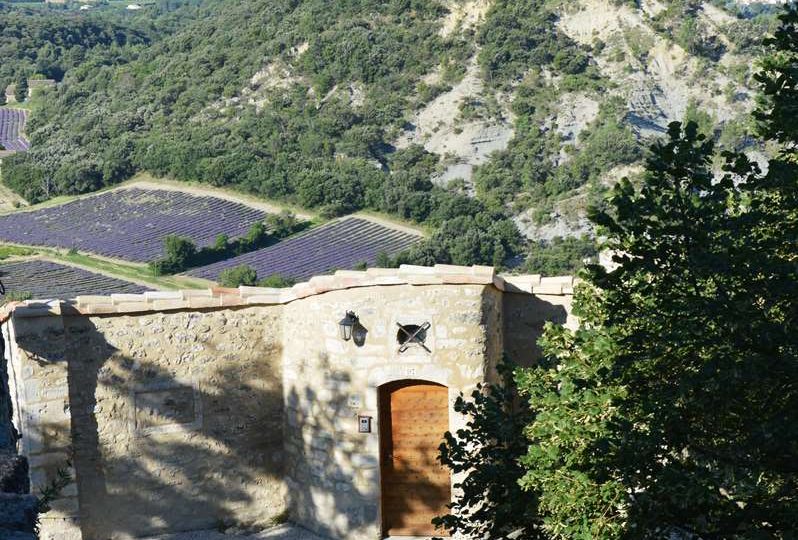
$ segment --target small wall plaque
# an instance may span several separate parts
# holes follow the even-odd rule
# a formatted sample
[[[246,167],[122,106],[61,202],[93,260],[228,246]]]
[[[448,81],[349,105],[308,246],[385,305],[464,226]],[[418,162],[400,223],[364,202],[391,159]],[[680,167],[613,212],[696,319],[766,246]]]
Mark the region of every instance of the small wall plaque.
[[[362,404],[362,401],[360,395],[353,394],[348,396],[347,404],[349,408],[353,408],[357,409],[361,408]]]
[[[132,396],[133,429],[140,433],[175,431],[189,429],[197,429],[203,425],[198,388],[192,382],[182,383],[174,381],[154,383],[133,389]]]
[[[364,416],[358,415],[358,433],[371,433],[372,429],[371,428],[372,421],[372,417],[368,416]]]

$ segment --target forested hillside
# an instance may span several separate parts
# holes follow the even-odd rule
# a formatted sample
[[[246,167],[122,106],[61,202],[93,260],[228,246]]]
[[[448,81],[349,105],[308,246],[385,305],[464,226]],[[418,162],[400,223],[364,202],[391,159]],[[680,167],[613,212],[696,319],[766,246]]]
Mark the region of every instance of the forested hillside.
[[[657,2],[525,0],[347,0],[211,0],[126,18],[64,18],[14,7],[0,8],[0,23],[27,37],[0,41],[11,62],[0,74],[7,79],[41,73],[64,81],[35,105],[28,129],[32,150],[4,161],[3,182],[31,201],[90,191],[125,180],[137,171],[230,187],[338,215],[367,208],[427,225],[436,232],[429,242],[405,256],[404,261],[502,264],[520,254],[544,272],[568,271],[591,251],[588,240],[551,241],[555,236],[588,233],[583,217],[586,204],[600,202],[607,186],[624,174],[634,174],[648,144],[672,119],[693,118],[720,141],[720,148],[746,146],[746,127],[740,119],[752,104],[747,90],[753,67],[750,59],[774,21],[769,10],[683,0]]]
[[[7,84],[15,83],[20,77],[36,75],[61,81],[68,71],[85,63],[121,64],[132,61],[144,47],[169,35],[198,15],[199,10],[189,2],[162,2],[146,15],[122,14],[105,12],[91,15],[58,9],[43,9],[15,6],[9,3],[0,2],[0,58],[4,59],[0,65],[0,89],[5,89]]]

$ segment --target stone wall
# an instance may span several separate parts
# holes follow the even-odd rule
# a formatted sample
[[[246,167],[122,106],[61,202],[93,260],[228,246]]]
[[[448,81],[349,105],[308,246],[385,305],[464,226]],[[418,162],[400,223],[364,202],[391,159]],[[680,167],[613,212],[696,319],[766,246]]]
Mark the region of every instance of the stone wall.
[[[208,312],[153,313],[138,316],[38,318],[16,322],[19,370],[23,375],[23,452],[30,457],[34,488],[46,486],[65,467],[76,479],[42,518],[43,538],[78,538],[77,523],[85,539],[136,537],[162,531],[211,528],[224,524],[264,524],[286,510],[283,466],[280,308],[255,307]]]
[[[316,531],[334,538],[369,539],[379,538],[379,418],[377,407],[379,386],[395,380],[415,379],[440,383],[448,387],[452,401],[461,391],[468,392],[483,378],[498,349],[490,340],[498,340],[497,323],[500,312],[499,294],[495,289],[479,285],[417,287],[406,285],[370,289],[367,294],[354,294],[350,291],[336,291],[287,306],[284,369],[286,400],[288,475],[294,518]],[[348,309],[354,311],[368,332],[362,345],[340,340],[336,323]],[[431,324],[426,341],[430,353],[416,344],[400,354],[397,324]],[[372,416],[372,433],[357,433],[357,415]]]
[[[35,527],[38,510],[38,501],[36,497],[29,494],[28,460],[23,456],[0,453],[0,538],[7,540],[35,540]]]
[[[16,307],[8,328],[11,344],[8,390],[23,454],[29,456],[34,493],[64,470],[76,479],[42,518],[43,537],[55,540],[129,538],[157,532],[212,528],[222,524],[263,524],[287,510],[294,520],[324,535],[357,540],[381,537],[378,391],[385,383],[410,379],[439,383],[448,387],[450,402],[493,375],[496,363],[505,354],[524,364],[537,359],[534,342],[546,321],[573,323],[568,314],[573,280],[496,276],[490,268],[437,267],[338,273],[282,290],[247,288],[78,298],[76,302],[28,302]],[[338,322],[347,311],[355,311],[367,333],[362,342],[340,340]],[[399,352],[399,325],[422,325],[429,322],[424,349],[416,343]],[[358,433],[358,416],[372,417],[371,433]],[[449,429],[457,429],[465,420],[452,412]]]
[[[27,458],[16,454],[17,433],[14,428],[12,399],[9,383],[9,364],[11,348],[6,346],[9,341],[9,325],[0,324],[0,538],[11,540],[33,540],[38,509],[38,501],[36,497],[29,494],[30,488],[29,468]]]
[[[15,427],[19,434],[18,450],[29,459],[31,489],[37,496],[58,477],[58,471],[74,476],[70,460],[71,431],[69,393],[63,319],[59,317],[14,320],[8,329],[10,338],[9,384],[14,413]],[[74,485],[66,487],[59,499],[53,502],[51,511],[41,517],[43,537],[48,539],[47,530],[51,528],[62,533],[79,532],[77,521],[78,502],[76,489]]]
[[[228,520],[245,525],[264,524],[284,511],[283,465],[280,308],[261,307],[208,312],[153,314],[135,317],[68,318],[69,357],[75,359],[69,376],[75,383],[71,396],[75,461],[81,505],[84,537],[99,538],[170,530],[212,528]]]

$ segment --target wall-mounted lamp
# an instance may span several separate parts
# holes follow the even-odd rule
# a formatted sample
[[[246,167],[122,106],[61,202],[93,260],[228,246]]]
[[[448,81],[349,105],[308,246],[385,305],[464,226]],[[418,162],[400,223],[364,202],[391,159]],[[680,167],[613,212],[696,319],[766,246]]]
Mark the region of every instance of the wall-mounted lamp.
[[[366,336],[368,332],[366,328],[361,324],[357,315],[352,311],[347,311],[345,316],[339,323],[340,336],[345,341],[353,340],[357,346],[362,346],[365,342]]]
[[[349,341],[352,337],[353,332],[353,328],[359,323],[359,319],[356,314],[352,311],[347,311],[345,317],[339,321],[339,326],[340,334],[341,338],[345,341]]]

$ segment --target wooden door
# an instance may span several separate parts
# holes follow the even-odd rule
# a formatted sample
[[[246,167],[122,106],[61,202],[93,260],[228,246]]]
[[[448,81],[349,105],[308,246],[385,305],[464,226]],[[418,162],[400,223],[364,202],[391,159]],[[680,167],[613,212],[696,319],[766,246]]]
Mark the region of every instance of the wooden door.
[[[448,536],[431,524],[432,518],[448,513],[447,504],[451,503],[451,481],[449,471],[438,462],[437,458],[444,433],[448,430],[448,390],[445,386],[419,381],[404,381],[383,386],[380,390],[380,417],[382,496],[382,523],[383,533],[388,536]]]

